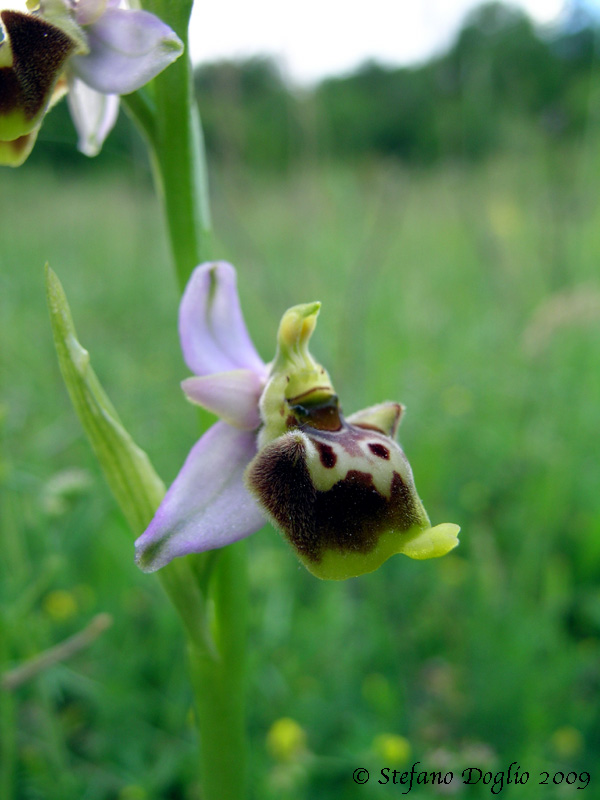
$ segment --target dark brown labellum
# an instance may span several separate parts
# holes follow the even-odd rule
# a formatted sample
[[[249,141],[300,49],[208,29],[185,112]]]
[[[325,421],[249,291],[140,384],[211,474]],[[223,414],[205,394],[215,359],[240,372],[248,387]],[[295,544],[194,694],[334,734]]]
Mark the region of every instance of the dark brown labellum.
[[[5,9],[0,14],[12,51],[13,62],[11,67],[0,67],[0,114],[7,114],[18,109],[22,111],[26,119],[33,120],[46,108],[56,81],[67,59],[74,51],[75,43],[60,29],[35,16]]]
[[[425,527],[429,524],[415,491],[410,468],[400,447],[390,439],[376,432],[367,431],[343,422],[338,432],[325,431],[303,426],[301,430],[291,431],[265,446],[250,464],[247,479],[250,488],[273,520],[304,559],[317,563],[325,550],[367,553],[375,548],[381,534],[392,531],[400,533]]]

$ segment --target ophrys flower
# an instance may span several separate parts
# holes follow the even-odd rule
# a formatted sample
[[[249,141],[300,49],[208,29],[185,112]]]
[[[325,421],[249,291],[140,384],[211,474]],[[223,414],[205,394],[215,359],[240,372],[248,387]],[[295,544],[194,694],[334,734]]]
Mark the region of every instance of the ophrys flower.
[[[319,578],[344,579],[375,570],[392,555],[400,552],[418,560],[443,555],[457,545],[458,525],[444,524],[433,527],[417,494],[409,462],[394,438],[404,408],[399,403],[385,402],[344,418],[329,375],[307,350],[321,304],[315,303],[295,306],[284,314],[279,328],[276,357],[269,367],[262,362],[250,340],[241,314],[233,267],[221,262],[196,268],[180,305],[180,332],[184,357],[195,376],[182,382],[188,398],[222,417],[196,444],[149,527],[136,543],[138,565],[146,571],[155,571],[176,556],[218,548],[256,532],[268,518],[281,530],[305,566]]]

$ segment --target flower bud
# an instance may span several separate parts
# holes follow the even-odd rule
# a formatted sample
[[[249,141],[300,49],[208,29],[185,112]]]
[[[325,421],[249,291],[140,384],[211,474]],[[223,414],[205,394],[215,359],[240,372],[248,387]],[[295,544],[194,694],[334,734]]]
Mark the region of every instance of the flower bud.
[[[394,439],[403,409],[399,403],[386,403],[366,409],[345,420],[328,374],[309,354],[308,341],[315,327],[319,303],[293,307],[284,315],[279,329],[277,354],[259,406],[263,425],[259,433],[259,451],[246,471],[247,485],[274,524],[281,529],[306,567],[319,578],[340,580],[376,570],[391,555],[401,552],[413,558],[427,558],[443,555],[457,545],[458,526],[446,524],[431,528],[428,516],[417,494],[410,466],[402,450]]]

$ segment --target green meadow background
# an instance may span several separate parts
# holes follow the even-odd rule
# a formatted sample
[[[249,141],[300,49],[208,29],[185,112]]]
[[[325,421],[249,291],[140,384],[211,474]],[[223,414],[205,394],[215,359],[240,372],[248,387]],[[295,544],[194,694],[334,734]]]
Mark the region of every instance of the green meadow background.
[[[265,361],[273,356],[275,330],[283,310],[298,302],[323,301],[312,352],[329,369],[347,413],[390,398],[408,406],[399,434],[432,521],[461,524],[461,547],[445,558],[421,563],[396,556],[374,574],[341,583],[319,582],[303,569],[279,534],[268,527],[248,540],[250,595],[248,699],[251,797],[263,800],[374,800],[401,795],[407,786],[378,784],[381,768],[454,772],[452,787],[415,786],[410,794],[423,800],[448,796],[482,798],[492,795],[490,785],[462,786],[460,773],[469,766],[496,774],[514,762],[530,782],[502,788],[502,798],[600,798],[600,140],[600,129],[593,112],[572,137],[546,137],[524,123],[505,144],[479,158],[439,157],[429,163],[373,152],[336,159],[330,150],[308,146],[275,171],[215,157],[210,171],[218,255],[238,266],[241,301],[250,332]],[[72,410],[56,364],[43,289],[43,266],[47,260],[64,283],[81,340],[123,421],[167,483],[173,479],[197,436],[197,413],[184,400],[178,383],[188,374],[180,353],[176,327],[178,295],[157,200],[139,142],[127,156],[111,147],[94,162],[67,161],[68,144],[42,135],[40,154],[18,170],[0,172],[0,671],[9,670],[85,628],[98,613],[109,613],[114,624],[85,649],[12,690],[0,691],[0,798],[8,800],[199,800],[197,752],[182,630],[155,577],[141,574],[133,563],[132,538],[105,485]],[[371,771],[371,781],[360,787],[351,777],[358,766]]]

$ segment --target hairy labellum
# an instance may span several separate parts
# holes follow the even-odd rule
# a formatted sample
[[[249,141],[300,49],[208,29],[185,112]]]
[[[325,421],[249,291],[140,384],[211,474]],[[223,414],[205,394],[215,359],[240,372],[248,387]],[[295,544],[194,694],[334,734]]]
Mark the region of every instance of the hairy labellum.
[[[425,558],[444,554],[457,544],[457,526],[444,525],[431,528],[429,519],[416,491],[410,466],[402,450],[394,439],[403,409],[399,403],[386,403],[369,408],[344,420],[328,374],[311,357],[307,347],[318,311],[318,303],[294,308],[287,312],[280,327],[278,353],[260,403],[263,426],[259,434],[259,451],[246,471],[246,484],[274,524],[282,531],[308,569],[320,578],[343,579],[375,570],[393,554],[402,552],[415,558]]]
[[[5,9],[0,15],[6,38],[0,45],[0,162],[15,166],[23,162],[33,146],[40,123],[49,106],[65,91],[58,82],[65,63],[75,50],[75,42],[59,28],[37,17]]]
[[[247,472],[248,485],[277,527],[281,529],[306,567],[318,577],[342,579],[374,570],[392,554],[411,549],[411,545],[421,532],[431,530],[429,520],[415,489],[411,468],[401,448],[389,435],[367,423],[367,427],[349,423],[338,412],[339,426],[337,430],[319,429],[308,424],[301,424],[265,446],[253,460]],[[396,404],[386,404],[385,411],[390,407],[402,408]]]

